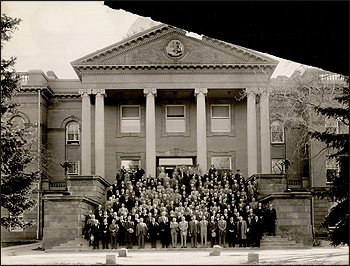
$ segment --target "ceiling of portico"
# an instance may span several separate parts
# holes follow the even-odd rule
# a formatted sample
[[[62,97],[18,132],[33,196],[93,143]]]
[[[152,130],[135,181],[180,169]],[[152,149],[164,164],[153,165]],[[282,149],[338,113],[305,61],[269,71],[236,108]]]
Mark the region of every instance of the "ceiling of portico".
[[[272,72],[277,65],[278,61],[246,48],[216,40],[205,36],[198,38],[187,36],[185,31],[163,24],[161,24],[127,38],[122,41],[102,49],[71,62],[71,64],[81,80],[83,76],[101,74],[150,73],[169,73],[173,74],[194,73],[216,73],[222,71],[245,72],[250,71],[254,73],[262,71]]]

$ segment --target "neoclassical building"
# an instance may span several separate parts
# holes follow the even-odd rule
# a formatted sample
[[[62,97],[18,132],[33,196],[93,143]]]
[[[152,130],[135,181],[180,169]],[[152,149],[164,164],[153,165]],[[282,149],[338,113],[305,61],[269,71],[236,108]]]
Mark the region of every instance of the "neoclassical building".
[[[312,231],[312,209],[308,192],[296,192],[305,208],[296,210],[294,216],[282,215],[284,206],[279,200],[284,199],[283,193],[285,176],[278,167],[288,156],[285,149],[287,140],[281,122],[269,119],[269,95],[265,89],[271,82],[270,78],[278,64],[276,60],[258,52],[204,36],[200,37],[171,26],[160,24],[130,36],[116,43],[71,62],[78,79],[59,79],[53,71],[31,70],[22,74],[22,91],[18,97],[20,104],[18,119],[30,124],[39,121],[38,134],[38,143],[45,152],[47,166],[46,177],[50,179],[48,188],[43,182],[38,193],[41,202],[37,210],[30,212],[27,217],[37,218],[38,222],[32,229],[3,232],[3,239],[26,239],[50,236],[50,222],[46,208],[53,201],[64,201],[64,197],[81,196],[81,202],[93,206],[104,201],[105,188],[114,182],[117,172],[122,167],[133,168],[140,164],[148,176],[155,176],[158,168],[163,168],[170,176],[175,167],[181,165],[198,165],[202,173],[206,172],[213,163],[220,170],[240,170],[245,177],[255,176],[263,181],[278,178],[278,189],[272,192],[266,188],[265,201],[274,200],[280,222],[279,233],[285,232],[284,226],[291,224],[296,228],[304,227],[302,234],[310,235]],[[290,166],[294,169],[289,177],[299,189],[310,183],[309,177],[304,175],[301,164],[296,163]],[[88,177],[98,183],[89,195],[84,193],[90,189],[79,183],[79,189],[71,182],[87,182]],[[69,195],[62,194],[59,188],[67,175]],[[318,177],[318,186],[326,186],[326,173]],[[66,170],[60,165],[67,161],[73,166]],[[299,217],[301,222],[290,222],[291,217]],[[80,219],[76,227],[82,228]]]

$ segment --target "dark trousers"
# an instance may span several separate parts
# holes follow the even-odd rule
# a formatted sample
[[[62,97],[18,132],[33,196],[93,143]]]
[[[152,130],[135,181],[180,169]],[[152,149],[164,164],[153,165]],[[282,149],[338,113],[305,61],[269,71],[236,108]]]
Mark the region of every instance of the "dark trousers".
[[[197,248],[197,233],[193,233],[195,234],[192,234],[191,239],[191,244],[192,248]]]
[[[108,233],[104,233],[102,236],[102,248],[104,249],[108,249],[109,238],[109,234]]]
[[[229,233],[227,234],[227,238],[229,246],[230,247],[235,247],[236,238],[235,233]]]

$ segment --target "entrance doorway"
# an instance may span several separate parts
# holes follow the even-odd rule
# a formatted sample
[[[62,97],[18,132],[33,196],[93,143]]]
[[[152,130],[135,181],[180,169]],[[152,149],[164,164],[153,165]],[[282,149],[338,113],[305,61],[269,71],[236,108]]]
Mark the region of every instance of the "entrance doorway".
[[[156,158],[157,168],[157,176],[160,172],[162,168],[163,169],[165,174],[166,172],[170,178],[171,178],[174,171],[177,167],[185,165],[186,166],[193,166],[195,161],[195,158],[197,157],[158,157]]]

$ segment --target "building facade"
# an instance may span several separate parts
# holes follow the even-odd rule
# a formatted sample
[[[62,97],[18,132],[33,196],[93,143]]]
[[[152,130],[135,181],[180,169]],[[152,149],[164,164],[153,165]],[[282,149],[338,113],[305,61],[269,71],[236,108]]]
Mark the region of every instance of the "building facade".
[[[204,175],[213,163],[217,169],[235,171],[239,169],[245,177],[259,174],[264,175],[279,174],[284,171],[278,168],[288,156],[286,152],[287,141],[282,124],[277,120],[270,120],[269,96],[266,89],[271,82],[270,78],[279,61],[252,50],[206,37],[191,37],[184,31],[167,25],[161,24],[131,36],[119,42],[71,62],[78,78],[73,80],[59,79],[53,71],[30,70],[22,75],[22,91],[17,98],[20,103],[18,118],[29,124],[40,121],[38,129],[38,141],[45,152],[46,166],[44,178],[48,178],[52,181],[64,181],[65,176],[99,176],[112,185],[120,167],[131,168],[140,165],[146,170],[146,176],[156,176],[158,168],[163,168],[170,176],[175,167],[181,165],[197,165]],[[43,234],[44,216],[41,205],[30,213],[39,220],[35,227],[20,231],[4,232],[2,239],[41,238]],[[301,165],[297,163],[289,167],[293,170],[290,179],[310,184],[309,176],[305,176]],[[68,161],[72,166],[67,171],[60,165]],[[326,186],[325,178],[321,179],[317,186]],[[38,195],[44,190],[42,185]]]

